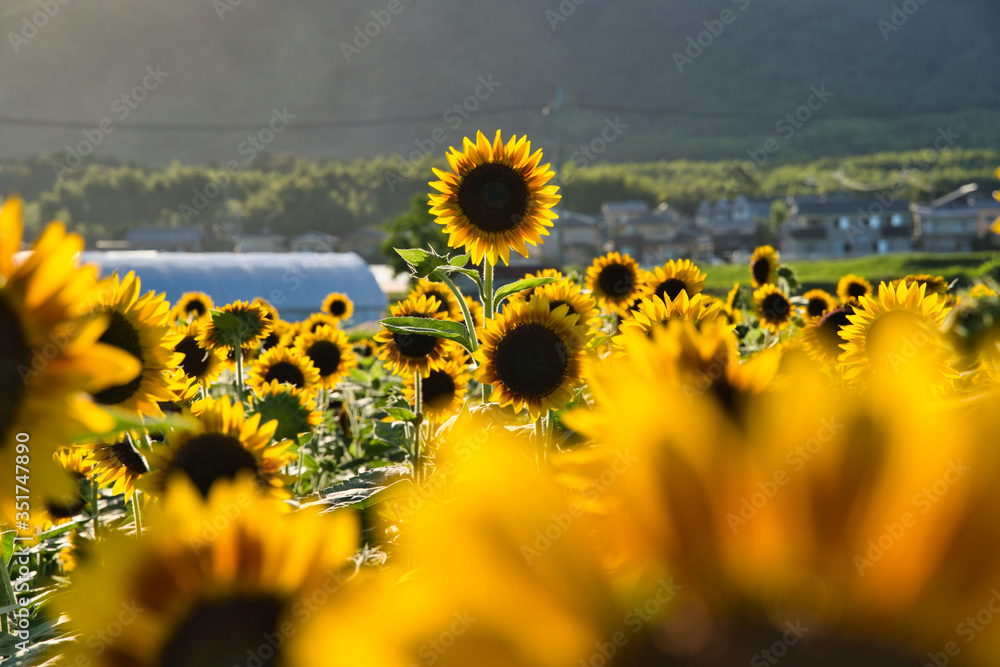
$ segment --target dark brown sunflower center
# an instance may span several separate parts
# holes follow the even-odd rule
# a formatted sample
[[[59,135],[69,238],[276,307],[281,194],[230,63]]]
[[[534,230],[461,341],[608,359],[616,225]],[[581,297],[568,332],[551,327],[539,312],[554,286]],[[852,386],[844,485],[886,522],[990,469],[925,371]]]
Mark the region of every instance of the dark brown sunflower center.
[[[505,334],[496,346],[493,363],[497,377],[510,392],[516,395],[531,398],[541,398],[551,394],[564,382],[569,364],[567,347],[557,333],[540,323],[527,323],[517,326]]]
[[[268,350],[276,346],[280,341],[281,336],[276,331],[272,330],[269,334],[262,339],[261,344],[261,350],[264,351]]]
[[[178,471],[185,473],[206,498],[212,485],[219,479],[234,479],[239,472],[244,471],[258,473],[257,463],[253,455],[243,447],[239,441],[234,437],[217,433],[209,433],[193,437],[178,448],[168,468],[168,474]]]
[[[791,305],[784,295],[779,293],[773,293],[764,297],[762,304],[762,308],[763,316],[766,321],[779,323],[788,320],[791,310]]]
[[[439,292],[431,290],[429,290],[424,294],[428,297],[435,297],[438,301],[438,306],[435,312],[443,313],[447,313],[449,309],[448,306],[448,301],[445,295]]]
[[[572,305],[569,302],[559,299],[549,301],[549,308],[550,312],[563,305],[568,305],[568,314],[577,314]]]
[[[222,600],[198,601],[187,615],[173,630],[163,646],[156,664],[160,667],[218,667],[234,665],[253,665],[257,667],[272,667],[281,664],[281,648],[288,639],[279,632],[279,623],[285,604],[273,597],[253,597],[246,595]]]
[[[453,377],[447,372],[440,370],[434,370],[421,380],[422,401],[427,407],[438,410],[447,408],[454,399],[457,388]]]
[[[194,314],[199,318],[207,313],[208,309],[205,303],[199,299],[191,299],[185,306],[185,313],[189,315]]]
[[[336,343],[326,340],[317,340],[306,350],[306,354],[317,368],[321,376],[325,377],[336,372],[340,365],[342,356],[340,347]]]
[[[336,300],[331,303],[329,311],[332,315],[339,317],[343,316],[346,312],[347,306],[345,302],[340,300]]]
[[[818,317],[824,314],[828,310],[829,305],[826,299],[817,297],[809,299],[807,306],[807,311],[810,317]]]
[[[140,475],[149,472],[148,464],[144,458],[136,450],[128,440],[122,439],[110,446],[110,449],[116,461],[130,473],[134,475]]]
[[[180,363],[180,366],[184,373],[190,377],[197,378],[201,378],[209,368],[210,352],[199,345],[195,337],[189,335],[182,339],[175,347],[175,351],[184,354],[184,357]]]
[[[622,298],[630,294],[634,289],[636,277],[634,272],[624,265],[618,264],[612,264],[603,268],[598,277],[598,285],[603,293],[609,297],[616,298]]]
[[[100,337],[99,341],[119,348],[127,352],[144,364],[143,351],[138,332],[125,316],[116,311],[108,311],[111,321],[106,331]],[[129,399],[135,394],[142,382],[142,370],[139,375],[129,383],[109,388],[94,395],[95,402],[105,405],[116,405]]]
[[[659,284],[654,291],[655,295],[667,300],[671,301],[677,297],[681,291],[687,289],[686,283],[682,280],[675,278],[669,278]]]
[[[817,324],[816,334],[821,346],[828,355],[836,357],[842,352],[840,345],[846,341],[838,335],[842,329],[851,324],[847,317],[854,313],[852,308],[839,308],[826,313]]]
[[[501,163],[489,162],[477,166],[463,178],[457,193],[457,200],[462,212],[473,226],[486,233],[496,233],[516,229],[529,210],[530,200],[530,189],[524,177],[513,167]]]
[[[429,335],[402,333],[393,333],[393,340],[400,354],[406,357],[417,359],[425,357],[432,353],[436,348],[438,339]]]
[[[14,423],[19,406],[27,390],[27,373],[34,370],[30,368],[31,350],[28,345],[19,319],[0,294],[0,444],[8,442],[7,436]]]
[[[264,378],[267,383],[275,379],[279,383],[287,383],[299,388],[305,387],[305,377],[301,369],[294,363],[287,361],[279,361],[268,368]]]
[[[751,270],[752,276],[758,285],[762,285],[768,282],[771,269],[770,261],[764,257],[760,257],[752,265]]]
[[[854,282],[850,282],[847,287],[847,294],[852,298],[857,298],[866,295],[868,290],[862,283]]]

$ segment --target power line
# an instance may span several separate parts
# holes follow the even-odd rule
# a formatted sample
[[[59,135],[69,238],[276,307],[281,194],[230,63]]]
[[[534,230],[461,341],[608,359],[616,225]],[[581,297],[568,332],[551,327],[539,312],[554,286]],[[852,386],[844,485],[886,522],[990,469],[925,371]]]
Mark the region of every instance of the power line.
[[[781,118],[784,114],[773,112],[718,110],[686,110],[590,102],[582,102],[571,105],[578,110],[687,119],[770,120]],[[444,114],[305,121],[297,121],[286,126],[285,131],[303,131],[355,127],[373,127],[444,121]],[[824,114],[825,119],[897,118],[943,115],[976,111],[989,111],[1000,112],[1000,101],[992,104],[901,110],[879,110],[861,111],[843,114]],[[204,124],[200,123],[149,123],[115,124],[115,131],[222,132],[259,130],[263,125],[259,123]],[[65,129],[93,129],[98,123],[89,121],[0,116],[0,125],[12,125],[30,127],[47,127]],[[485,117],[532,111],[540,113],[546,102],[513,105],[489,110],[475,110],[476,117]]]

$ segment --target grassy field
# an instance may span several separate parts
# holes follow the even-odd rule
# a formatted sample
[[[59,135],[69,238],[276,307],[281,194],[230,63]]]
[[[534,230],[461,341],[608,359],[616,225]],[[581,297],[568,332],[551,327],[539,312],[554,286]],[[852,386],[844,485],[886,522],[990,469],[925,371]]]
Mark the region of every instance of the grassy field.
[[[999,256],[992,252],[975,253],[940,254],[915,253],[884,255],[838,260],[792,261],[786,263],[793,268],[806,289],[821,288],[832,292],[841,276],[851,273],[861,276],[877,285],[878,281],[898,278],[904,275],[924,273],[943,276],[948,280],[958,279],[960,285],[970,284],[978,269],[986,262]],[[701,267],[707,274],[705,290],[713,295],[725,295],[735,282],[749,285],[749,269],[747,264]]]

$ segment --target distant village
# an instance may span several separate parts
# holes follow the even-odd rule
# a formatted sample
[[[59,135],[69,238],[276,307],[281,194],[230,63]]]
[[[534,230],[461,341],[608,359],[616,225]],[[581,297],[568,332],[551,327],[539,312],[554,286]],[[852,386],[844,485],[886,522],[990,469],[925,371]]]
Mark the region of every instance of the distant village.
[[[1000,240],[989,228],[1000,215],[1000,203],[971,184],[929,203],[913,203],[894,198],[863,199],[844,194],[824,196],[797,196],[784,199],[756,199],[739,196],[732,200],[702,201],[692,216],[681,213],[666,203],[653,207],[643,201],[605,202],[599,212],[586,214],[562,209],[544,245],[530,248],[529,258],[511,255],[512,266],[585,266],[598,256],[613,250],[629,254],[644,266],[656,266],[671,259],[690,258],[710,265],[746,261],[757,245],[769,243],[777,247],[785,259],[823,259],[910,252],[953,253],[1000,248]],[[278,233],[231,234],[232,252],[355,252],[372,265],[385,262],[379,248],[384,232],[369,227],[343,238],[316,231],[289,237]],[[122,241],[97,242],[97,250],[153,250],[175,252],[204,252],[206,237],[202,227],[170,228],[133,228]]]

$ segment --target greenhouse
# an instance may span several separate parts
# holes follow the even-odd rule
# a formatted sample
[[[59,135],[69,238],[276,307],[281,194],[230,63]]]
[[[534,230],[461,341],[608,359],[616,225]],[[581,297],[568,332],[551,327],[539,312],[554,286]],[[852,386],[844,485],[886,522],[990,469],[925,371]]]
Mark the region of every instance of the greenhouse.
[[[167,300],[173,303],[185,292],[200,291],[207,293],[218,305],[262,296],[278,309],[283,319],[290,321],[302,320],[318,310],[327,294],[337,291],[346,294],[354,302],[354,314],[349,324],[374,321],[382,316],[388,302],[366,262],[355,253],[164,253],[153,251],[124,251],[120,252],[83,252],[81,262],[99,266],[101,277],[107,277],[117,270],[121,276],[132,270],[141,278],[143,289],[166,293]]]

